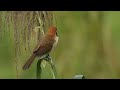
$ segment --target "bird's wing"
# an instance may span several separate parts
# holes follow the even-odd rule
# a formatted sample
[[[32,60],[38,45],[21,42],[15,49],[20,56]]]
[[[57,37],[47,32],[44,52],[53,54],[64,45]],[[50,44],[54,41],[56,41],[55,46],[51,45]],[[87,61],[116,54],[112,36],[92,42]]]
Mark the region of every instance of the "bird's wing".
[[[43,39],[44,38],[41,38],[38,43],[34,50],[33,51],[34,54],[39,48]]]
[[[43,38],[39,46],[39,48],[35,49],[37,50],[33,52],[36,53],[37,53],[42,56],[43,55],[47,53],[49,53],[53,46],[54,42],[54,40],[49,40],[49,38],[45,37],[47,38]]]

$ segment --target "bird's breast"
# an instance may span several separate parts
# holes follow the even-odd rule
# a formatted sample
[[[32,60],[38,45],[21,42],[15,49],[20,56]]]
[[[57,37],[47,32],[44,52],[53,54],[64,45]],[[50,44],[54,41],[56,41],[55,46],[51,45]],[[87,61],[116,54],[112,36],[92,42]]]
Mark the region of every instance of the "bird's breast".
[[[55,42],[53,44],[53,48],[51,49],[54,49],[57,45],[59,39],[56,35],[55,40]]]

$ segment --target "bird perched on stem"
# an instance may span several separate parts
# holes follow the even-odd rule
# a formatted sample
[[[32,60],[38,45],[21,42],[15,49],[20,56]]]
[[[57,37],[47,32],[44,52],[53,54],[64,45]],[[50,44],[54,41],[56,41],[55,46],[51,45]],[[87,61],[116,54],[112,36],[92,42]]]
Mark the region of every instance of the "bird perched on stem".
[[[45,35],[45,37],[44,35],[40,42],[36,47],[32,54],[26,63],[24,64],[23,69],[24,70],[28,69],[31,65],[35,59],[36,57],[45,58],[56,46],[58,42],[57,28],[53,26],[51,26],[51,28],[50,26],[48,30]]]

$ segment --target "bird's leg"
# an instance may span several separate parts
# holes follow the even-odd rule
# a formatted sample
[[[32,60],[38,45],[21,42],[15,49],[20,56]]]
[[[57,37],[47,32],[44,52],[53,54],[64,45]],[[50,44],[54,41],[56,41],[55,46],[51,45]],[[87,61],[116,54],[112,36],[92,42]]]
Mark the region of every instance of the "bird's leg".
[[[47,54],[47,56],[43,59],[47,61],[51,60],[51,58],[49,54]]]

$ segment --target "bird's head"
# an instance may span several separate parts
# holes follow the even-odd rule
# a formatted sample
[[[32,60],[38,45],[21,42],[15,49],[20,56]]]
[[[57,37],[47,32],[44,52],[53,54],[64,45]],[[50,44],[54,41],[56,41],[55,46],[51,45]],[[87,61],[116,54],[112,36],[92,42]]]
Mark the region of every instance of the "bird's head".
[[[53,26],[52,26],[48,28],[47,35],[48,35],[52,37],[56,36],[57,34],[57,28]]]

